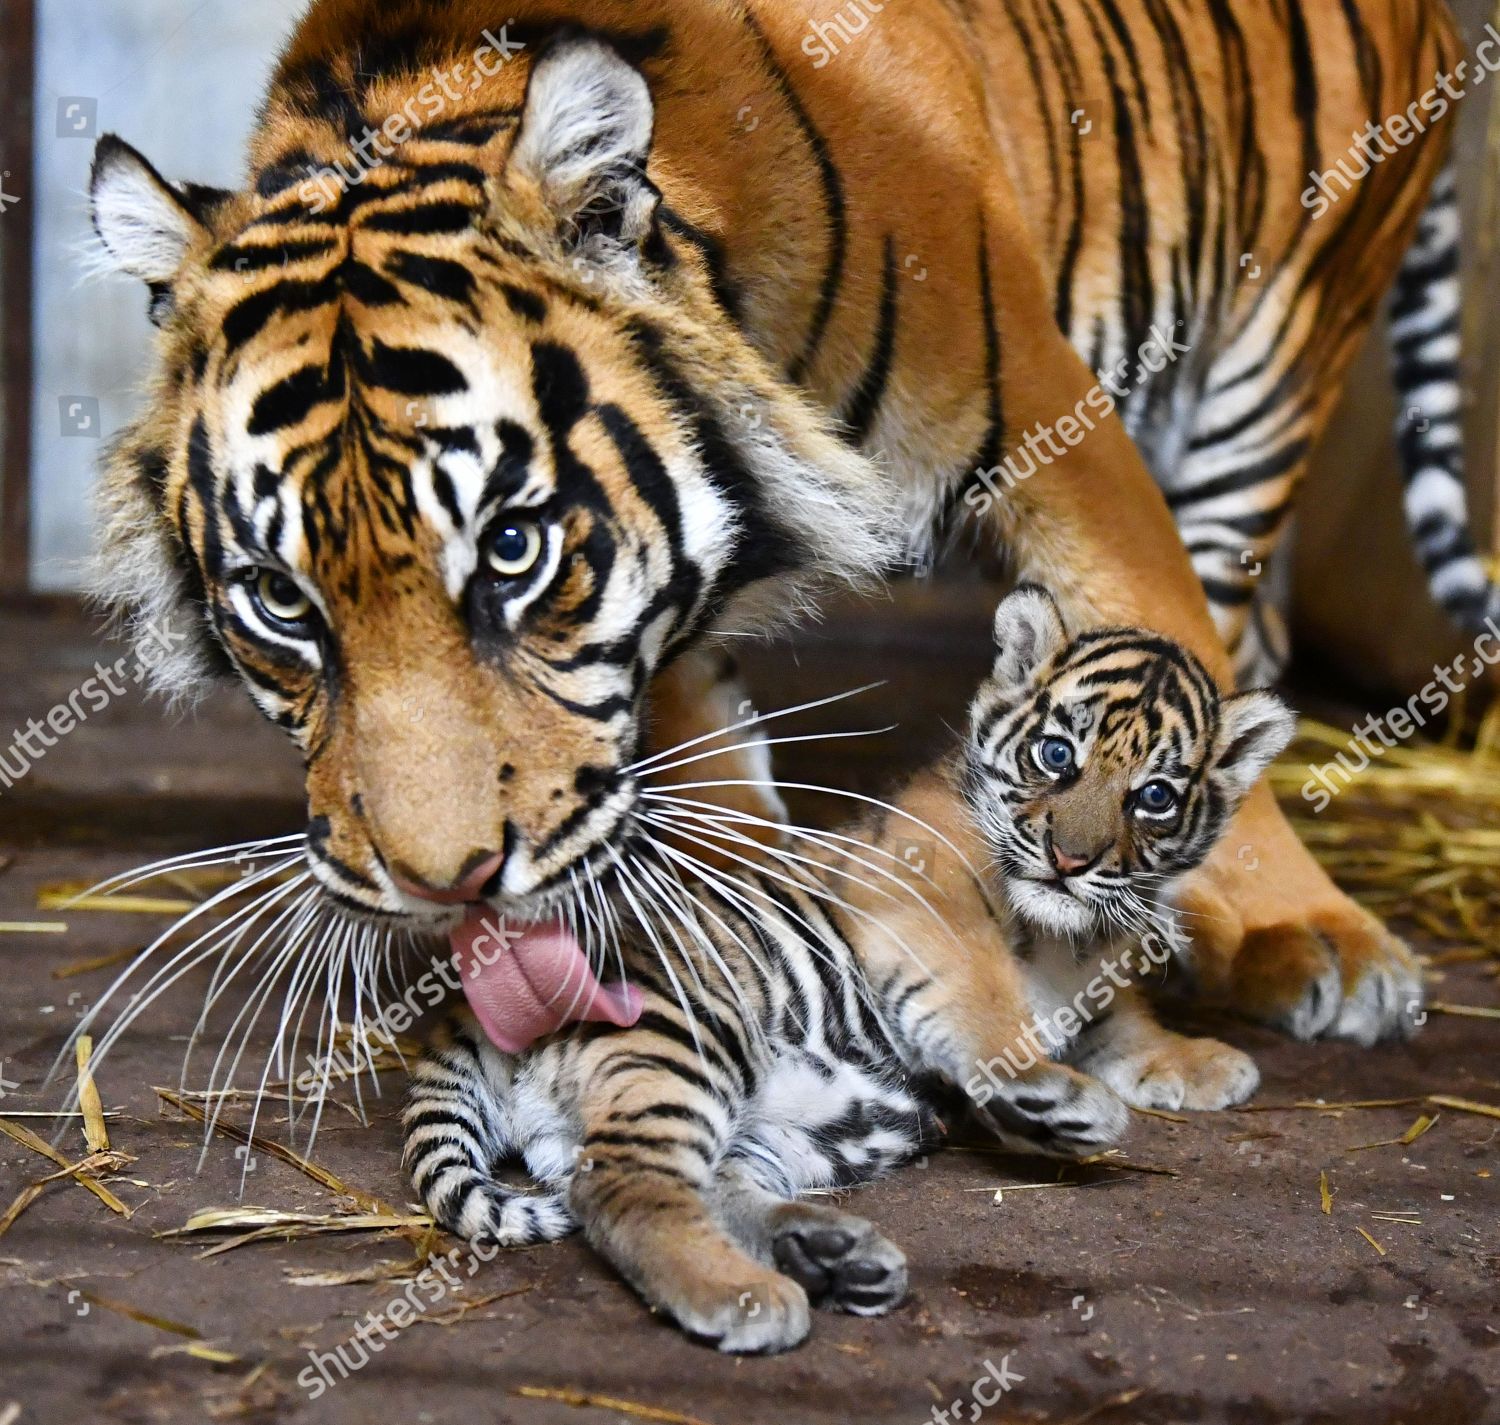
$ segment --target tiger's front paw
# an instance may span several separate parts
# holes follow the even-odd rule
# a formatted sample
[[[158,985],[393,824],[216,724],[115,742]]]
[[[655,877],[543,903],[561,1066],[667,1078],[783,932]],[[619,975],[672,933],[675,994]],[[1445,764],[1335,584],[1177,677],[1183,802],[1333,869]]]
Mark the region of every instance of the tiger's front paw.
[[[1304,907],[1256,901],[1254,918],[1243,917],[1222,894],[1197,884],[1182,897],[1194,938],[1189,961],[1208,997],[1299,1039],[1340,1038],[1368,1047],[1387,1040],[1410,1038],[1425,1020],[1421,971],[1409,948],[1374,916],[1328,887],[1331,895]]]
[[[662,1305],[686,1332],[716,1346],[721,1352],[743,1354],[772,1354],[790,1349],[804,1342],[810,1331],[811,1315],[807,1293],[799,1283],[779,1274],[769,1274],[760,1279],[733,1283],[690,1284]]]
[[[1401,940],[1335,886],[1281,814],[1268,790],[1261,786],[1244,805],[1238,818],[1179,898],[1194,940],[1188,959],[1205,994],[1235,1010],[1283,1029],[1298,1038],[1339,1037],[1364,1045],[1410,1035],[1423,1022],[1421,978],[1414,957]]]

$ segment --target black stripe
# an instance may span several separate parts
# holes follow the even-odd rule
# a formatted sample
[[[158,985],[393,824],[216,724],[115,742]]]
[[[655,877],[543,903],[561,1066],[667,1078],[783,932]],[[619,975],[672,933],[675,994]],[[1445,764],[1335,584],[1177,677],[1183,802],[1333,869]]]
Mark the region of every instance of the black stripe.
[[[407,235],[425,235],[454,233],[466,230],[477,216],[477,210],[469,205],[454,201],[437,201],[399,210],[383,210],[367,215],[360,224],[367,230]]]
[[[874,346],[865,370],[843,417],[851,442],[860,446],[867,439],[880,410],[893,364],[898,318],[896,267],[893,237],[887,235],[884,246],[883,285]]]
[[[829,251],[817,301],[802,352],[788,367],[790,380],[803,383],[823,340],[842,281],[847,259],[847,213],[841,177],[823,135],[813,123],[758,22],[747,10],[744,21],[756,37],[765,64],[811,148],[820,173],[827,216]]]
[[[362,381],[401,394],[418,397],[433,397],[465,393],[470,388],[459,368],[437,352],[416,348],[388,346],[377,338],[368,352],[356,344],[356,365]]]
[[[314,408],[333,399],[336,388],[329,378],[330,369],[309,364],[262,392],[253,404],[247,432],[252,437],[268,434],[297,424],[306,419]]]
[[[475,280],[468,268],[456,261],[404,251],[398,251],[390,255],[385,264],[385,271],[400,280],[419,286],[428,291],[454,302],[473,308]]]

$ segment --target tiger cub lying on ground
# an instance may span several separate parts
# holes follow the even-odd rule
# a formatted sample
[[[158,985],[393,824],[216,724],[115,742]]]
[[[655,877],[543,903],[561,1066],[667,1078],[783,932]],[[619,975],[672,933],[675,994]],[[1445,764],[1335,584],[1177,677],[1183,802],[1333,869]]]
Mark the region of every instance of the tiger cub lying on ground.
[[[1253,1062],[1232,1047],[1163,1030],[1119,966],[1139,952],[1142,933],[1165,927],[1172,882],[1202,860],[1261,771],[1292,735],[1293,717],[1271,693],[1222,696],[1193,656],[1149,632],[1115,628],[1068,639],[1050,596],[1029,586],[1007,597],[996,614],[997,662],[974,702],[966,744],[912,780],[888,811],[777,855],[739,833],[735,813],[709,807],[679,827],[678,845],[726,848],[743,860],[733,874],[701,864],[672,903],[681,919],[627,935],[622,966],[643,998],[633,1027],[592,1022],[516,1055],[500,1052],[466,1010],[444,1029],[417,1067],[405,1117],[405,1165],[436,1221],[464,1237],[520,1246],[560,1237],[578,1226],[651,1305],[728,1352],[785,1350],[808,1334],[810,1299],[863,1315],[888,1311],[905,1295],[905,1258],[863,1220],[797,1193],[869,1180],[933,1144],[937,1106],[959,1086],[1003,1145],[1059,1157],[1085,1156],[1120,1138],[1130,1104],[1213,1108],[1244,1100],[1259,1082]],[[621,893],[636,907],[649,878],[664,886],[688,853],[654,843],[659,866],[622,873]],[[914,826],[939,844],[922,882],[899,875]],[[501,1161],[518,1158],[547,1191],[526,1194],[494,1176]],[[1079,990],[1107,978],[1114,993],[1087,996]],[[1038,1022],[1058,1028],[1036,1055]]]

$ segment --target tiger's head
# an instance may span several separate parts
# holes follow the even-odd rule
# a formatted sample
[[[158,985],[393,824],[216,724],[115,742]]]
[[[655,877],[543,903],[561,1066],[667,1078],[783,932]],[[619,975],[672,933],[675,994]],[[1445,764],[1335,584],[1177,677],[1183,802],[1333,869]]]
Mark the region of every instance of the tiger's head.
[[[1002,602],[994,619],[998,652],[993,671],[972,704],[965,777],[966,793],[993,851],[1011,904],[1022,917],[1046,931],[1073,936],[1148,929],[1176,880],[1201,864],[1265,767],[1288,743],[1296,727],[1293,714],[1275,695],[1261,690],[1223,696],[1202,664],[1187,649],[1145,629],[1112,628],[1088,631],[1070,640],[1053,599],[1039,587],[1023,585]]]
[[[311,862],[329,895],[356,911],[435,919],[459,901],[489,900],[524,919],[627,833],[647,684],[672,655],[704,632],[753,627],[805,604],[822,584],[851,582],[890,561],[897,543],[873,470],[748,342],[729,311],[710,238],[666,207],[653,177],[653,102],[644,74],[604,41],[574,34],[505,66],[437,122],[425,122],[426,70],[363,81],[354,47],[343,70],[307,75],[285,61],[256,140],[251,188],[237,193],[171,183],[115,136],[99,143],[92,183],[94,223],[113,266],[147,283],[160,358],[148,406],[111,449],[103,484],[97,591],[141,637],[174,629],[172,656],[152,659],[162,689],[188,696],[218,672],[236,671],[264,712],[294,738],[305,756]],[[349,145],[360,124],[391,137],[377,165],[350,175]],[[408,121],[397,145],[390,118]]]

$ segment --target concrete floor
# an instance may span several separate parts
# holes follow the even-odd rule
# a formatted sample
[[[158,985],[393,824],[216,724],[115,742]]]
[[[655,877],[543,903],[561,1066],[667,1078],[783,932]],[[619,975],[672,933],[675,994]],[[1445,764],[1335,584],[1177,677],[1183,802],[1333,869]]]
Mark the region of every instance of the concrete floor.
[[[1433,1091],[1500,1104],[1500,1025],[1436,1015],[1413,1044],[1375,1051],[1304,1045],[1198,1013],[1185,1022],[1218,1032],[1257,1056],[1265,1083],[1251,1111],[1136,1120],[1124,1152],[1135,1168],[1070,1171],[982,1151],[948,1150],[849,1200],[908,1251],[913,1296],[895,1316],[872,1322],[821,1314],[806,1347],[780,1359],[731,1360],[689,1343],[656,1319],[578,1242],[499,1256],[314,1403],[297,1383],[312,1350],[330,1352],[402,1292],[394,1271],[414,1253],[407,1237],[372,1233],[253,1244],[205,1258],[217,1239],[158,1238],[202,1208],[235,1206],[242,1162],[229,1139],[215,1138],[200,1172],[201,1128],[162,1108],[153,1086],[174,1084],[202,979],[150,1010],[99,1073],[114,1146],[136,1159],[109,1181],[134,1214],[125,1221],[74,1183],[52,1183],[0,1239],[0,1421],[393,1420],[585,1425],[619,1420],[797,1425],[974,1420],[1113,1425],[1227,1421],[1234,1425],[1459,1425],[1500,1420],[1499,1120],[1449,1110],[1414,1144],[1349,1149],[1402,1135]],[[209,705],[193,723],[171,723],[132,696],[68,737],[0,805],[0,921],[66,920],[65,935],[0,934],[0,1116],[55,1110],[60,1092],[40,1082],[68,1026],[110,978],[107,969],[58,979],[55,971],[140,944],[162,920],[118,914],[37,912],[36,891],[52,881],[97,878],[167,851],[297,826],[296,762],[235,698]],[[983,655],[983,629],[916,599],[900,632],[851,613],[795,650],[762,649],[751,660],[761,707],[889,676],[891,685],[855,706],[822,714],[822,727],[880,725],[883,711],[932,729],[956,715]],[[75,616],[0,612],[0,733],[60,701],[101,653]],[[408,1200],[398,1165],[399,1074],[390,1074],[369,1128],[332,1110],[311,1156],[346,1185],[399,1208]],[[245,1204],[324,1214],[353,1204],[267,1152],[253,1152]],[[788,771],[868,782],[912,755],[913,741],[886,741],[787,760]],[[0,1210],[52,1165],[0,1136]],[[1500,1002],[1493,976],[1463,965],[1446,970],[1442,999],[1485,1006]],[[1310,1111],[1289,1104],[1410,1099],[1386,1108]],[[1012,1383],[998,1404],[977,1384],[991,1368]],[[202,1341],[143,1322],[130,1310],[193,1329]],[[59,1142],[70,1161],[85,1151],[72,1126]],[[300,1280],[352,1274],[378,1278],[335,1286]],[[262,1129],[279,1142],[285,1127],[273,1112]],[[1321,1210],[1320,1172],[1332,1191],[1331,1213]],[[49,1120],[22,1118],[47,1139]],[[202,1359],[203,1344],[235,1360]]]

